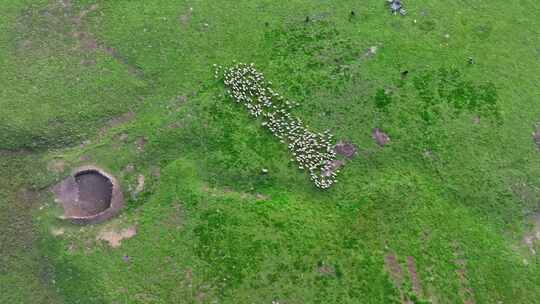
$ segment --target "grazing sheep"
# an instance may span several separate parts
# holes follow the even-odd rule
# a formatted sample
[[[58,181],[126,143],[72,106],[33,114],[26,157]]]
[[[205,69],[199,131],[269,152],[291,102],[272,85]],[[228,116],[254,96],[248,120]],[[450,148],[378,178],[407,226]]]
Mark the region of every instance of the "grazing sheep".
[[[387,0],[390,10],[394,15],[398,14],[398,13],[403,16],[406,15],[406,10],[405,10],[401,1],[402,0]]]
[[[336,153],[334,149],[333,138],[329,131],[318,133],[311,132],[303,124],[302,120],[289,114],[289,110],[298,105],[298,103],[286,100],[271,88],[271,82],[267,82],[262,74],[255,69],[254,64],[246,64],[240,63],[235,66],[223,69],[223,67],[215,65],[215,78],[223,77],[224,83],[229,89],[228,93],[235,101],[244,105],[252,116],[263,120],[262,125],[266,128],[283,143],[287,145],[298,165],[298,168],[308,170],[311,178],[315,185],[322,189],[326,189],[337,182],[336,176],[339,171],[336,166]]]

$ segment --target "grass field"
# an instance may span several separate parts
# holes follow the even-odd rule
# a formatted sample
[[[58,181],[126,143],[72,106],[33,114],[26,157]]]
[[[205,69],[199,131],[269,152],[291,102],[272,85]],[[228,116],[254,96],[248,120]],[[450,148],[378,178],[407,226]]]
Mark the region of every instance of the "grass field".
[[[540,152],[531,135],[540,121],[540,2],[531,0],[406,1],[407,16],[391,16],[383,0],[356,1],[178,0],[142,1],[68,0],[1,0],[0,24],[0,303],[458,303],[540,303],[540,262],[538,258],[540,223],[533,223],[540,210]],[[229,96],[221,78],[215,79],[213,64],[231,66],[238,62],[253,63],[278,93],[300,105],[290,111],[317,133],[328,129],[338,141],[352,142],[359,151],[344,164],[336,184],[326,191],[315,187],[304,170],[298,169],[286,147]],[[121,215],[105,224],[78,227],[57,218],[62,213],[48,190],[78,165],[96,164],[118,177],[127,202]],[[104,232],[113,233],[135,228],[137,234],[114,247],[101,239]],[[371,136],[376,127],[389,136],[390,142],[380,147]]]

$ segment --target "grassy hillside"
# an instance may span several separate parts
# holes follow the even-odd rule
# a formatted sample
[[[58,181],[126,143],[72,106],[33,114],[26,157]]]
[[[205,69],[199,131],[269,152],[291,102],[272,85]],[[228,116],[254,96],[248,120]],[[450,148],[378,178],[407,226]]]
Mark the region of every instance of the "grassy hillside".
[[[539,4],[534,1],[406,1],[407,16],[391,16],[383,1],[170,1],[51,1],[5,0],[0,17],[0,77],[4,90],[0,90],[0,217],[3,223],[0,229],[0,303],[536,303],[540,293],[540,265],[535,251],[539,244],[524,242],[524,237],[535,233],[530,221],[539,211],[540,155],[531,135],[540,119],[540,65]],[[354,143],[359,152],[342,167],[338,183],[324,191],[316,188],[305,171],[298,169],[286,147],[229,96],[221,78],[215,79],[213,64],[231,66],[237,62],[254,63],[279,94],[300,104],[291,112],[317,133],[329,129],[338,141]],[[121,216],[103,225],[80,227],[63,222],[48,188],[81,164],[96,164],[114,174],[122,184],[127,202]],[[101,239],[104,232],[116,232],[136,228],[136,235],[113,247]],[[375,143],[372,132],[377,127],[391,139],[384,147]]]

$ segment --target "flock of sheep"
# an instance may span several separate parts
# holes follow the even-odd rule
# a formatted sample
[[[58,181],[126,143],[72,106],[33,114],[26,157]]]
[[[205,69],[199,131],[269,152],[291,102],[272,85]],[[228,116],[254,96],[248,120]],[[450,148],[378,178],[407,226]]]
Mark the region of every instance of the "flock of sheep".
[[[292,160],[297,162],[299,169],[303,169],[308,171],[312,180],[316,186],[325,190],[338,181],[336,178],[339,171],[336,167],[336,152],[334,151],[333,136],[327,131],[320,133],[311,132],[304,125],[301,119],[292,115],[290,111],[297,103],[286,100],[271,88],[271,83],[266,81],[263,75],[255,69],[254,64],[247,64],[241,63],[231,67],[225,68],[215,65],[215,78],[223,78],[224,84],[229,88],[228,93],[235,101],[244,105],[253,117],[262,119],[262,125],[269,129],[273,135],[280,139],[282,143],[287,144],[293,156]]]

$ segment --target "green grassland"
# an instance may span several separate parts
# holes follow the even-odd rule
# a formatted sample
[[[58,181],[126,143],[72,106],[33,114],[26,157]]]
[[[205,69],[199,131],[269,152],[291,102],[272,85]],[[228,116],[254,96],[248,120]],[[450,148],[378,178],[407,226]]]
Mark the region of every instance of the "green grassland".
[[[540,260],[522,240],[533,229],[528,219],[540,210],[540,154],[530,135],[540,120],[540,4],[534,0],[508,1],[406,1],[407,16],[391,16],[382,0],[356,1],[263,0],[209,1],[1,0],[0,23],[0,303],[406,303],[406,298],[412,303],[540,303]],[[298,170],[285,147],[227,95],[223,82],[214,78],[213,64],[230,66],[236,62],[254,63],[280,94],[301,104],[292,111],[315,131],[331,130],[337,139],[355,143],[359,153],[344,165],[337,184],[325,192],[314,187],[305,171]],[[114,174],[123,186],[127,206],[119,217],[102,225],[80,227],[62,221],[48,188],[81,164],[96,164]],[[137,226],[137,234],[114,248],[96,238],[100,231]],[[391,143],[379,148],[370,134],[375,127],[390,135]],[[146,178],[143,192],[135,192],[140,174]]]

